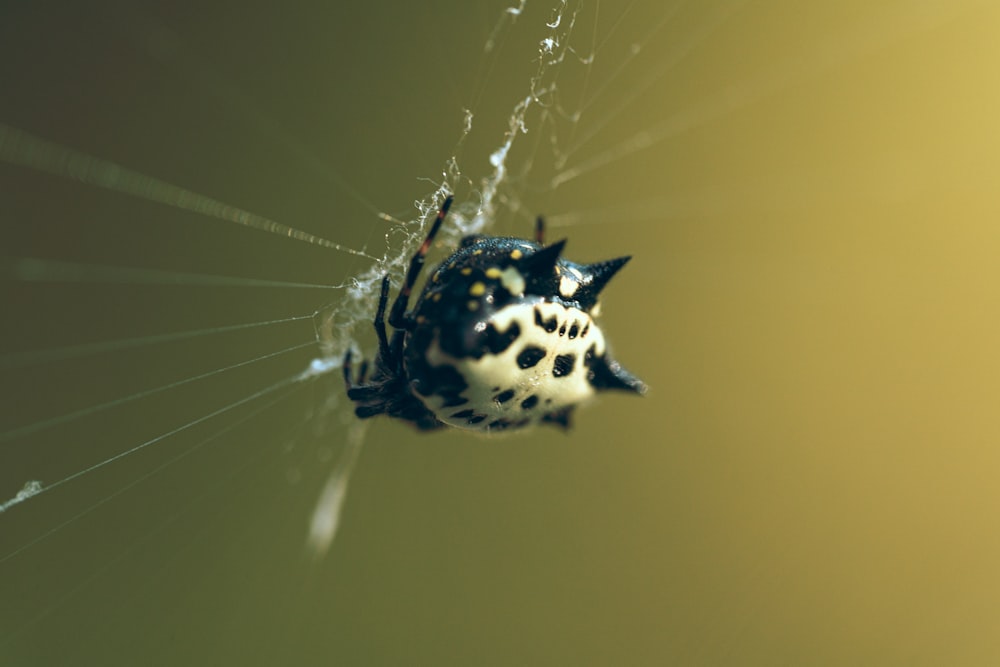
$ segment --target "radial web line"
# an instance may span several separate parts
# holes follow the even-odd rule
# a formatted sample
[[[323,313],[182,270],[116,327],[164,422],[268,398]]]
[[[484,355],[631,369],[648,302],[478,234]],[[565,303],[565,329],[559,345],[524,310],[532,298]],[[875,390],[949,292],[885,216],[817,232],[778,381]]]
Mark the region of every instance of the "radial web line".
[[[285,318],[202,329],[107,341],[31,351],[13,353],[0,356],[0,369],[7,369],[65,360],[73,358],[168,342],[194,338],[203,336],[313,319],[313,314]]]
[[[0,263],[0,275],[5,275],[11,280],[23,282],[46,282],[198,286],[328,289],[338,289],[343,286],[292,282],[218,275],[189,273],[158,269],[98,265],[37,258],[1,258]]]
[[[120,193],[126,194],[169,206],[327,248],[372,259],[378,258],[323,238],[138,172],[112,162],[86,154],[38,137],[16,128],[0,123],[0,160]]]
[[[688,35],[674,47],[669,57],[664,59],[636,84],[629,89],[629,93],[618,98],[614,107],[593,121],[586,133],[568,147],[562,156],[564,160],[575,154],[603,131],[611,122],[632,105],[656,83],[716,31],[730,16],[745,4],[747,0],[737,0],[714,12],[713,19]],[[649,31],[644,39],[639,42],[640,50],[635,51],[627,60],[627,64],[641,53],[641,46],[649,42],[676,14],[687,1],[683,0],[671,8],[663,18]],[[601,96],[624,69],[624,65],[620,65],[612,75],[601,85],[596,93],[583,105],[582,110],[586,110]],[[562,177],[568,172],[555,176],[553,183],[554,187],[572,178]]]
[[[552,188],[713,121],[864,55],[904,37],[930,29],[944,21],[959,5],[928,2],[902,2],[880,10],[881,14],[849,29],[829,36],[813,45],[811,53],[804,57],[785,60],[746,79],[720,90],[697,103],[673,114],[662,121],[640,131],[615,146],[557,174],[552,180]]]
[[[110,14],[112,19],[124,20],[129,28],[121,33],[133,43],[138,50],[157,59],[159,63],[170,68],[207,97],[219,102],[225,111],[251,126],[253,135],[267,140],[289,152],[317,174],[327,179],[378,217],[384,220],[386,215],[319,157],[311,146],[290,132],[283,125],[263,111],[258,100],[241,89],[192,43],[160,20],[145,13],[133,3],[117,5]],[[150,48],[155,43],[159,48]]]
[[[642,45],[646,44],[676,16],[678,11],[686,4],[688,0],[681,0],[667,9],[657,22],[646,32],[646,36],[636,42],[627,56],[621,59],[615,69],[580,106],[580,113],[582,114],[600,99],[619,75],[629,67],[642,51]],[[627,98],[618,98],[622,106],[612,112],[612,117],[620,113],[622,108],[632,103],[636,97],[666,72],[669,66],[665,67],[661,64],[655,71],[653,76],[647,75],[644,79],[644,85],[636,86]],[[591,131],[587,133],[588,138],[597,132]],[[621,21],[625,14],[624,11],[617,21]],[[606,118],[602,125],[608,123]],[[670,62],[676,62],[675,58]]]
[[[594,28],[592,39],[592,52],[596,52],[601,49],[608,43],[615,34],[623,21],[632,10],[638,0],[631,0],[629,3],[617,16],[599,43],[597,39],[598,27],[598,21],[600,6],[600,1],[595,3]]]
[[[251,413],[229,424],[150,471],[140,476],[93,504],[14,550],[0,557],[0,565],[22,553],[136,486],[152,477],[205,446],[214,440],[261,413],[285,398],[293,392],[289,391],[277,397],[256,409]],[[0,638],[0,643],[7,642],[46,616],[50,611],[58,608],[88,585],[102,573],[121,561],[142,541],[150,538],[179,517],[204,498],[208,490],[194,497],[188,496],[188,501],[183,508],[151,530],[142,538],[110,560],[92,574],[12,632]],[[251,464],[260,459],[268,448],[258,448],[253,453],[241,458],[238,464],[231,467],[221,482],[231,480]]]
[[[297,350],[316,345],[315,339],[279,350],[250,359],[173,382],[137,392],[120,398],[46,419],[0,433],[0,443],[19,438],[41,430],[45,429],[159,393],[261,361]]]
[[[316,376],[316,375],[308,370],[285,378],[241,399],[228,404],[209,413],[98,462],[49,484],[42,484],[38,482],[28,482],[23,490],[7,501],[0,503],[0,513],[4,512],[28,499],[59,487],[168,438],[247,403],[272,393],[277,390]]]

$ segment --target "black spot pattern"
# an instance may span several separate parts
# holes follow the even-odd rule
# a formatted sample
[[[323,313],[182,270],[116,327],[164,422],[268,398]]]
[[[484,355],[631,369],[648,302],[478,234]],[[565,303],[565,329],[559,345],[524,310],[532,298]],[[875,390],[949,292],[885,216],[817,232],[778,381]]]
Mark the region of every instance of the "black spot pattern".
[[[497,395],[493,398],[499,403],[504,403],[510,400],[514,397],[515,391],[512,389],[508,389]]]
[[[540,309],[536,307],[534,310],[534,321],[535,325],[543,329],[548,333],[554,332],[558,327],[558,322],[555,316],[545,320]]]
[[[527,346],[517,355],[517,363],[520,369],[526,369],[531,368],[536,365],[547,355],[544,349],[534,346]]]
[[[523,332],[518,322],[513,322],[502,332],[492,323],[484,324],[475,316],[481,313],[484,301],[474,302],[480,304],[480,309],[471,314],[467,311],[462,311],[461,316],[455,313],[434,315],[450,322],[442,327],[421,327],[409,340],[409,345],[416,350],[426,350],[430,348],[436,336],[442,350],[447,354],[457,359],[479,359],[488,354],[497,355],[509,348]]]
[[[515,322],[508,327],[507,331],[500,333],[493,325],[489,325],[485,333],[486,337],[485,343],[488,350],[495,355],[500,353],[507,349],[520,335],[520,326]]]
[[[575,355],[571,354],[567,354],[563,355],[558,355],[555,360],[553,368],[553,377],[563,377],[569,375],[573,370],[575,363]]]
[[[484,431],[514,429],[539,421],[567,429],[573,408],[559,392],[531,394],[529,384],[545,384],[547,379],[536,376],[581,378],[576,372],[577,356],[583,373],[595,390],[612,389],[643,393],[645,385],[596,347],[586,345],[591,323],[600,339],[598,325],[587,317],[605,284],[629,258],[625,257],[590,265],[575,264],[561,257],[564,241],[547,246],[521,239],[473,235],[465,237],[452,256],[444,260],[426,283],[415,304],[410,302],[411,286],[402,287],[395,302],[402,305],[389,318],[406,324],[393,328],[391,345],[372,364],[373,373],[367,378],[362,370],[352,382],[349,355],[344,361],[348,397],[355,403],[356,414],[363,418],[383,414],[412,423],[423,431],[451,425]],[[494,385],[496,380],[474,369],[468,379],[458,370],[459,362],[512,353],[520,370],[536,370],[522,376],[525,384]],[[500,279],[507,268],[517,272],[525,287],[513,295]],[[570,275],[579,277],[574,292],[567,297],[560,288]],[[486,397],[483,413],[477,410],[468,382],[475,382],[474,394]],[[413,258],[410,269],[412,281],[424,260],[422,253]],[[516,318],[495,317],[512,302]],[[436,345],[450,361],[431,363]],[[533,326],[547,333],[532,340]],[[443,218],[448,206],[444,205],[438,218]],[[498,321],[504,322],[505,331],[498,330]],[[382,322],[375,322],[375,328],[381,332]]]

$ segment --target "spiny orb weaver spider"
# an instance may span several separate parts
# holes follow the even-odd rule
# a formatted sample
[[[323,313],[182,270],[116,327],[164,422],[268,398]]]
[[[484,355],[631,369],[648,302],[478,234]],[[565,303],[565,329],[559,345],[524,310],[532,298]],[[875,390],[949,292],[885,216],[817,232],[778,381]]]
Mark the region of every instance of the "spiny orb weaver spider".
[[[387,318],[394,330],[391,340],[387,336],[385,317],[390,285],[389,275],[383,277],[374,326],[379,343],[372,376],[367,378],[368,363],[363,361],[356,378],[352,380],[352,353],[347,351],[342,365],[347,391],[359,419],[384,414],[407,421],[424,431],[448,426],[487,432],[519,428],[544,421],[567,429],[572,410],[599,390],[615,389],[644,394],[647,386],[608,356],[604,336],[595,321],[598,294],[628,260],[628,256],[583,266],[560,257],[566,240],[544,247],[544,222],[538,218],[534,242],[516,238],[471,235],[463,238],[458,249],[438,267],[423,289],[414,310],[408,311],[409,299],[431,245],[454,199],[450,195],[443,203],[430,230],[410,264],[403,284]]]

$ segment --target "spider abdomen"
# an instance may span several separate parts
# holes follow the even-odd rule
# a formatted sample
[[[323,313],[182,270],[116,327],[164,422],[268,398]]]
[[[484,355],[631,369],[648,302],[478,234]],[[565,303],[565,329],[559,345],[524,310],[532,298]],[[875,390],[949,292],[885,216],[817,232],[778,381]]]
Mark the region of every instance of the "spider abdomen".
[[[593,264],[577,264],[561,257],[565,241],[544,246],[542,220],[537,223],[535,241],[508,237],[466,236],[457,250],[442,263],[426,283],[412,312],[407,304],[426,255],[453,200],[446,198],[423,244],[411,260],[405,281],[387,319],[395,330],[390,341],[385,326],[390,278],[384,276],[374,326],[380,344],[372,377],[366,378],[364,363],[355,381],[350,350],[344,356],[344,377],[349,399],[355,402],[355,415],[365,419],[382,413],[410,422],[423,431],[449,426],[491,433],[547,421],[566,429],[572,410],[602,389],[617,389],[643,394],[647,386],[608,355],[603,334],[595,322],[600,292],[630,257],[623,257]]]
[[[459,356],[441,344],[446,335],[440,328],[432,334],[419,360],[408,371],[414,392],[439,421],[454,427],[490,431],[521,427],[544,421],[564,423],[571,409],[592,397],[595,391],[591,376],[591,366],[605,355],[605,338],[587,312],[535,297],[517,300],[499,309],[483,322],[478,336],[486,338],[488,331],[498,332],[503,349],[491,349],[485,341],[474,347],[483,354]]]

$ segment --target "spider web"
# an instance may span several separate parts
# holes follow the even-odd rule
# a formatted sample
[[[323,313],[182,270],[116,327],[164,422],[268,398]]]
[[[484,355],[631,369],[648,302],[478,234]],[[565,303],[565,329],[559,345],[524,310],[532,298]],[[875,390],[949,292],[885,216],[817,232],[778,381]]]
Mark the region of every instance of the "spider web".
[[[752,182],[721,176],[718,190],[688,190],[697,147],[682,140],[860,57],[941,23],[951,10],[931,1],[866,10],[862,21],[830,9],[824,29],[760,60],[716,59],[713,49],[781,21],[781,8],[752,11],[744,0],[622,4],[526,0],[449,10],[400,9],[390,17],[318,13],[298,5],[274,17],[239,8],[136,8],[132,2],[68,11],[61,29],[27,8],[0,21],[0,42],[12,51],[0,68],[6,91],[0,103],[0,214],[6,238],[0,257],[6,323],[0,362],[6,404],[0,429],[0,578],[14,601],[0,616],[0,648],[39,664],[108,653],[105,642],[130,657],[146,653],[137,642],[89,619],[88,599],[106,594],[109,619],[135,629],[134,610],[165,608],[163,626],[186,627],[180,589],[201,585],[219,594],[207,616],[227,619],[239,606],[294,608],[327,566],[341,577],[321,594],[349,594],[348,579],[374,576],[350,537],[366,534],[364,516],[391,511],[369,483],[359,498],[347,493],[351,477],[400,465],[384,454],[389,448],[471,446],[461,435],[419,440],[404,425],[358,423],[343,396],[339,362],[349,347],[370,356],[374,346],[370,323],[383,274],[396,286],[446,192],[457,200],[430,259],[439,259],[465,233],[525,235],[539,212],[556,238],[570,231],[572,252],[599,259],[613,243],[625,255],[668,221],[811,205],[810,180],[793,169],[768,175],[773,182],[796,184],[783,202],[762,201]],[[254,526],[268,524],[277,562],[301,567],[300,588],[229,590],[214,581],[260,580],[259,562],[245,565],[243,554],[265,548]],[[91,637],[67,647],[36,648],[49,629],[80,625]],[[31,49],[25,36],[49,31],[60,50]],[[406,453],[415,470],[393,474],[418,476],[426,459]],[[284,655],[264,652],[250,660],[278,665]],[[564,461],[547,459],[543,474],[556,476]],[[635,299],[617,313],[640,312],[648,302]],[[705,70],[725,84],[700,88]],[[276,644],[295,644],[297,628]],[[689,639],[681,655],[700,655]],[[413,530],[434,533],[433,519]],[[454,477],[475,474],[456,466]]]
[[[111,161],[44,138],[11,125],[0,125],[0,158],[11,166],[69,180],[97,190],[137,198],[178,211],[297,241],[341,255],[368,261],[368,267],[337,284],[308,283],[70,261],[13,255],[4,259],[6,277],[20,283],[152,285],[330,290],[337,298],[311,314],[171,333],[7,353],[0,361],[5,368],[18,369],[171,342],[312,320],[315,330],[315,339],[124,396],[9,428],[0,435],[3,442],[16,440],[287,353],[313,348],[320,353],[304,369],[194,419],[48,482],[31,479],[0,505],[0,513],[68,484],[217,417],[303,383],[310,383],[340,368],[345,351],[354,345],[359,325],[369,325],[375,294],[386,273],[398,284],[407,263],[441,201],[452,192],[461,197],[440,237],[443,245],[453,245],[461,236],[488,230],[504,208],[520,214],[517,190],[509,174],[511,152],[534,123],[540,131],[546,122],[553,122],[551,106],[556,98],[555,74],[568,57],[576,58],[569,46],[578,8],[559,1],[539,24],[542,33],[521,98],[511,100],[505,128],[495,134],[495,147],[488,155],[489,169],[477,177],[464,174],[458,155],[477,121],[473,105],[463,109],[454,149],[435,181],[433,190],[413,203],[417,215],[407,221],[376,209],[341,177],[324,171],[325,175],[387,225],[386,246],[378,251],[356,248],[289,225]],[[314,517],[310,540],[318,554],[324,552],[333,536],[346,483],[363,439],[362,430],[352,430]],[[524,5],[504,7],[483,45],[483,67],[494,67],[501,44],[525,9]],[[130,26],[154,33],[148,38],[167,43],[172,53],[189,51],[180,37],[142,15],[129,15]],[[201,73],[216,92],[220,85],[211,72]],[[526,174],[530,169],[530,157],[517,168]],[[242,94],[228,86],[224,93],[241,99]],[[324,410],[332,409],[337,401],[333,396]],[[184,55],[184,67],[195,67]],[[140,43],[142,35],[130,37]]]
[[[396,286],[445,195],[454,194],[457,200],[437,245],[447,249],[467,234],[506,228],[506,233],[525,235],[538,209],[524,200],[549,191],[542,161],[557,162],[555,130],[571,124],[560,93],[589,71],[597,25],[593,13],[587,36],[576,35],[581,3],[558,0],[548,6],[500,3],[479,17],[486,29],[469,32],[462,48],[478,54],[473,71],[454,74],[452,82],[472,81],[471,88],[452,90],[447,142],[433,151],[441,158],[420,161],[419,197],[407,207],[384,211],[309,146],[270,114],[260,95],[250,95],[211,53],[213,46],[179,16],[118,6],[103,8],[98,18],[109,23],[97,61],[138,54],[144,65],[161,75],[179,76],[204,108],[241,125],[283,157],[296,159],[312,183],[328,186],[350,204],[303,216],[257,213],[278,206],[230,203],[241,199],[189,184],[214,179],[175,155],[144,167],[151,154],[92,136],[57,114],[35,116],[42,99],[8,107],[0,127],[0,163],[8,192],[24,193],[6,203],[5,219],[21,221],[2,257],[3,285],[18,329],[10,332],[0,362],[10,387],[21,387],[26,399],[9,403],[0,432],[4,456],[0,517],[7,523],[0,562],[8,571],[81,531],[115,523],[123,500],[152,491],[161,478],[192,477],[191,471],[214,469],[203,457],[232,457],[231,439],[246,438],[246,426],[287,424],[291,427],[253,438],[280,446],[285,473],[273,476],[292,489],[307,476],[318,499],[308,530],[310,553],[323,556],[336,534],[347,485],[365,439],[365,425],[355,421],[343,398],[339,370],[346,349],[370,345],[370,321],[382,276],[389,274]],[[155,509],[149,522],[138,521],[106,562],[83,564],[80,579],[65,582],[57,599],[28,605],[22,619],[3,621],[5,642],[32,628],[194,509],[204,497],[275,448],[255,445],[199,496],[177,496],[175,513]],[[241,248],[240,257],[206,257],[182,240],[208,248]],[[285,268],[285,272],[247,270],[247,257],[259,257]],[[322,222],[323,217],[368,219],[354,228]],[[315,486],[316,463],[332,471],[324,485]],[[187,257],[152,247],[181,242]],[[50,203],[61,196],[71,201],[69,212]],[[71,381],[102,375],[114,375],[108,382]],[[52,387],[52,371],[67,379],[64,387]],[[342,276],[330,282],[330,257]],[[292,187],[268,170],[276,188]],[[495,85],[501,75],[517,84]],[[441,107],[430,95],[425,104]]]

